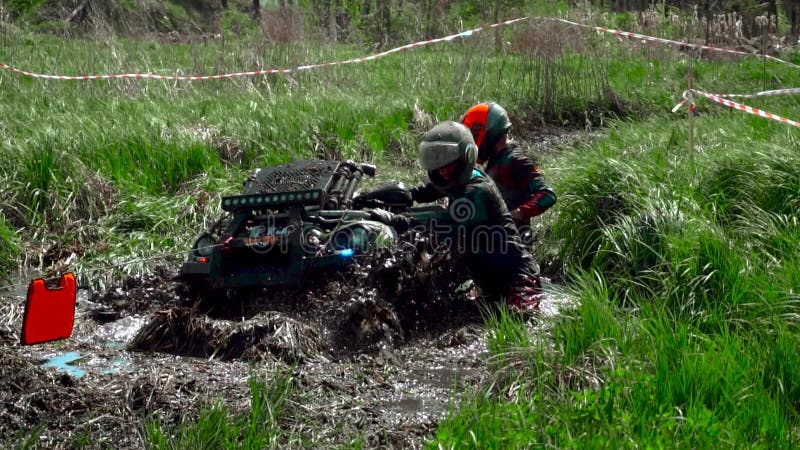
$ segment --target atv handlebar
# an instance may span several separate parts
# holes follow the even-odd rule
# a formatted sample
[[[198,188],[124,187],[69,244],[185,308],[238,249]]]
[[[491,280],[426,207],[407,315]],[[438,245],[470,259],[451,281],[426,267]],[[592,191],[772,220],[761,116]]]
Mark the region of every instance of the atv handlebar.
[[[328,225],[334,225],[346,220],[370,220],[371,215],[369,210],[354,209],[342,210],[318,210],[316,211],[304,209],[302,215],[303,219],[310,222]],[[448,210],[440,205],[425,205],[427,206],[407,207],[401,209],[393,208],[393,212],[397,214],[401,214],[411,218],[416,224],[426,224],[436,220],[446,222],[450,216]],[[376,209],[381,206],[375,206]]]
[[[314,223],[328,225],[335,225],[346,220],[362,220],[369,219],[370,215],[368,211],[354,210],[318,210],[316,215],[309,214],[309,211],[304,209],[302,214],[303,220]]]
[[[376,165],[360,163],[362,164],[357,164],[358,170],[362,172],[363,174],[368,176],[371,177],[375,176],[377,172],[377,167],[375,166]]]

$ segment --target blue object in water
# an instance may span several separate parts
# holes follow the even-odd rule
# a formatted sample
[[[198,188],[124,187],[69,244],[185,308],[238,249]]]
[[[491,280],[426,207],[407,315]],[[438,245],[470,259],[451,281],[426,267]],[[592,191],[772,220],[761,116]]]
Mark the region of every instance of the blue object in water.
[[[46,361],[42,366],[45,367],[55,367],[57,370],[62,371],[76,378],[79,378],[85,375],[85,371],[70,364],[81,358],[79,352],[68,352],[62,355],[55,356]]]
[[[343,257],[349,257],[353,256],[354,252],[353,249],[343,249],[338,251],[338,254]]]

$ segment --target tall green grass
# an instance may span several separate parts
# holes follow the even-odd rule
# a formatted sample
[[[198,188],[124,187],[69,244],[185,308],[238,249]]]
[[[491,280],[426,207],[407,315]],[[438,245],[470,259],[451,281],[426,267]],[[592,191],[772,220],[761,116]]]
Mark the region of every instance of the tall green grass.
[[[38,80],[4,71],[0,76],[0,129],[5,137],[0,143],[0,154],[7,163],[0,167],[3,190],[0,208],[10,224],[22,234],[15,247],[35,235],[59,242],[59,247],[79,249],[78,270],[162,252],[173,253],[188,248],[219,195],[235,193],[246,172],[258,166],[311,157],[354,159],[380,163],[383,167],[406,166],[415,158],[416,137],[435,121],[456,118],[477,99],[496,99],[511,107],[520,100],[509,91],[516,85],[529,85],[532,73],[548,74],[551,62],[537,62],[520,54],[502,58],[491,53],[491,35],[405,52],[371,62],[279,75],[193,83],[146,80],[123,80],[83,82]],[[106,41],[66,40],[12,29],[0,37],[0,61],[36,72],[70,74],[115,73],[136,71],[169,74],[207,74],[335,61],[363,55],[371,50],[301,41],[284,45],[266,42],[247,32],[239,39],[169,45],[115,38]],[[586,83],[582,92],[590,98],[602,95],[598,82]],[[190,216],[165,205],[184,204],[198,213]],[[550,89],[550,101],[560,104],[558,95],[575,95],[565,90]],[[577,69],[590,76],[593,71],[585,64]],[[152,224],[171,224],[159,229],[148,229]],[[78,226],[84,233],[66,233]],[[69,235],[80,239],[65,242]],[[30,249],[36,261],[37,248]]]
[[[50,234],[55,241],[70,224],[81,222],[84,229],[146,197],[166,214],[157,221],[168,222],[173,211],[159,206],[178,196],[186,204],[234,192],[244,173],[257,166],[310,157],[347,158],[375,162],[390,172],[411,165],[419,135],[436,120],[456,119],[475,101],[495,100],[507,107],[518,123],[546,121],[583,127],[600,125],[614,118],[666,114],[678,93],[686,86],[687,58],[678,54],[655,54],[555,24],[534,22],[502,30],[509,44],[497,55],[492,32],[403,52],[372,61],[279,75],[193,83],[150,80],[68,81],[38,80],[4,71],[0,77],[0,129],[4,133],[0,153],[6,162],[0,169],[4,190],[0,207],[9,222],[26,236]],[[281,44],[264,40],[253,29],[234,38],[169,45],[111,37],[108,41],[67,40],[13,29],[0,36],[0,60],[34,72],[78,75],[140,71],[164,74],[211,74],[263,68],[289,68],[305,64],[340,60],[372,53],[371,49],[303,41]],[[729,85],[730,65],[701,62],[692,65],[696,81],[715,91],[756,89],[764,70],[758,60],[736,62],[737,84]],[[164,247],[163,234],[141,230],[150,237],[131,239],[171,253],[189,246],[199,226],[173,227],[172,244]],[[126,225],[118,229],[99,228],[89,233],[107,243],[134,229]],[[783,80],[787,69],[773,64],[766,70],[770,80]],[[88,240],[63,246],[91,247]],[[783,113],[795,103],[785,102],[776,112]],[[197,178],[208,180],[209,185],[197,185]],[[707,113],[720,114],[718,109],[708,108]],[[77,264],[93,264],[82,257]],[[557,35],[569,36],[563,40],[551,39]],[[231,190],[219,192],[220,184]]]
[[[773,448],[797,445],[798,401],[796,359],[787,355],[799,346],[798,295],[797,232],[800,165],[797,138],[779,124],[755,123],[740,114],[698,117],[695,122],[695,149],[687,150],[688,136],[676,130],[685,126],[684,119],[618,123],[601,142],[558,157],[547,173],[554,174],[560,205],[549,238],[564,243],[553,257],[563,259],[577,307],[555,320],[549,344],[515,348],[518,363],[505,365],[504,385],[526,393],[510,400],[494,391],[482,392],[438,429],[435,446],[485,448],[499,435],[498,448],[522,448],[529,444],[562,447],[739,447]],[[569,384],[554,379],[555,368],[591,376],[595,383]],[[508,325],[493,324],[493,331],[507,333]]]
[[[14,262],[18,257],[20,252],[15,231],[12,229],[4,218],[0,217],[0,279],[6,279],[15,267]]]
[[[191,448],[196,449],[217,449],[228,448],[259,449],[295,447],[302,443],[301,437],[283,431],[281,422],[286,411],[287,401],[292,389],[292,377],[281,375],[270,383],[256,378],[250,380],[251,401],[250,410],[246,412],[236,412],[218,405],[202,410],[197,418],[184,417],[178,428],[166,426],[156,419],[147,424],[145,431],[149,448],[158,449]]]

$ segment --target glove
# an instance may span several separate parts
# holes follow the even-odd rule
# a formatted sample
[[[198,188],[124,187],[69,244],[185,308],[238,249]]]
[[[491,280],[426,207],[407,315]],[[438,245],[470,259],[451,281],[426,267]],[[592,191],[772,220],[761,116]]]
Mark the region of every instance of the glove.
[[[413,196],[411,191],[406,191],[401,194],[402,198],[402,203],[404,206],[411,207],[413,204]]]
[[[516,210],[511,211],[511,216],[513,221],[518,228],[522,227],[523,226],[530,225],[529,220],[527,224],[526,221],[522,213],[519,209],[514,209]]]
[[[392,227],[401,233],[411,227],[412,219],[406,216],[399,214],[394,214],[388,211],[378,208],[370,210],[370,220],[378,221]]]
[[[378,208],[374,208],[369,211],[369,216],[370,220],[378,221],[385,224],[390,225],[395,216],[396,215],[392,213],[383,209]]]
[[[368,200],[374,200],[378,202],[377,204],[383,204],[407,206],[411,206],[413,202],[412,193],[405,186],[402,182],[395,181],[381,187],[371,192],[364,194],[364,198]]]

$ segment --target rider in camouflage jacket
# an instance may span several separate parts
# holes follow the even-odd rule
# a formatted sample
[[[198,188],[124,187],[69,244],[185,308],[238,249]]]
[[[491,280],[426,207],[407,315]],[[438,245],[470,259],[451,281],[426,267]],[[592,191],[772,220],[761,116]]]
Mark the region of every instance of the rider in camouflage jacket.
[[[458,122],[442,122],[432,129],[422,138],[420,164],[428,173],[429,182],[411,190],[411,200],[420,203],[427,203],[448,197],[448,211],[435,226],[444,232],[440,243],[445,243],[454,254],[464,258],[472,278],[484,296],[495,299],[504,298],[513,309],[537,309],[540,297],[540,282],[532,256],[524,245],[501,195],[492,179],[475,167],[477,148],[468,129]],[[402,229],[413,225],[408,217],[396,215],[380,210],[373,218]]]

